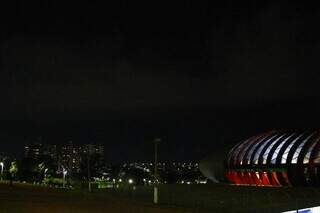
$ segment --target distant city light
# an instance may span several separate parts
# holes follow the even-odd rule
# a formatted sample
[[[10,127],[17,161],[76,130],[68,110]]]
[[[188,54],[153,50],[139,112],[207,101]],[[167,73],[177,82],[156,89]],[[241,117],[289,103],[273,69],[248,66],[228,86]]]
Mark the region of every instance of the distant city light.
[[[114,165],[99,166],[99,168],[92,168],[92,169],[96,175],[89,179],[95,182],[100,182],[101,187],[111,186],[115,189],[118,184],[121,188],[121,183],[125,183],[135,185],[151,185],[155,183],[164,184],[170,184],[174,182],[165,175],[161,175],[166,174],[173,175],[176,179],[175,184],[195,184],[206,183],[205,179],[198,169],[198,163],[192,162],[156,162],[156,163],[152,162],[123,162],[122,164],[113,166]],[[103,165],[104,160],[103,156],[104,150],[103,146],[92,144],[79,145],[70,141],[61,147],[62,148],[57,149],[56,145],[33,143],[22,147],[25,148],[25,158],[30,159],[35,161],[39,160],[41,155],[52,157],[54,163],[62,166],[58,169],[48,168],[48,165],[44,165],[41,171],[43,172],[44,178],[48,181],[49,174],[59,174],[64,176],[63,184],[72,184],[72,174],[83,174],[87,173],[86,169],[79,167],[84,163],[87,158],[80,158],[81,155],[90,153],[95,154],[99,154],[100,158],[96,160]],[[152,173],[156,164],[159,171],[158,181]],[[140,174],[136,176],[135,172]],[[2,165],[0,163],[0,170]],[[92,159],[93,162],[96,159]],[[87,178],[85,175],[83,178]]]

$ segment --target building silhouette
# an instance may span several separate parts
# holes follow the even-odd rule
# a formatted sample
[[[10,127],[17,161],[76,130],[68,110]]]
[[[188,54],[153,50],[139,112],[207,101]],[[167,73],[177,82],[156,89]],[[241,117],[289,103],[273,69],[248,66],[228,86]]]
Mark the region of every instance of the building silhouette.
[[[75,144],[71,141],[68,142],[68,143],[62,146],[61,150],[61,154],[60,159],[61,159],[60,164],[63,168],[68,169],[70,173],[71,172],[76,173],[80,171],[81,155],[81,148],[79,145]]]
[[[42,144],[40,143],[33,143],[25,145],[24,150],[24,157],[27,159],[36,161],[39,160],[39,159],[42,154]]]

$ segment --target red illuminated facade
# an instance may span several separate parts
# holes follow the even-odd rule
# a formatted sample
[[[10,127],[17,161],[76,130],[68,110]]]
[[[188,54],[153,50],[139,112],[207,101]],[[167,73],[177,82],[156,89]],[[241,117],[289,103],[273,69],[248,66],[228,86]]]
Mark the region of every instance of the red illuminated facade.
[[[231,183],[239,185],[272,186],[310,185],[320,185],[320,129],[313,131],[298,132],[278,131],[272,131],[252,137],[238,144],[231,149],[226,160],[226,177]]]

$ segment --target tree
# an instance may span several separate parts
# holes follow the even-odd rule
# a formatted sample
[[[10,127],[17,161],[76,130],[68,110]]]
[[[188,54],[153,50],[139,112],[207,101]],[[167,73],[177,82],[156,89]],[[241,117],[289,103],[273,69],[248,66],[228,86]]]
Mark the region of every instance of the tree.
[[[37,174],[35,179],[36,179],[37,182],[42,182],[44,178],[45,164],[43,162],[39,163],[38,165],[36,165],[34,169],[36,174]]]
[[[9,169],[10,175],[10,186],[12,186],[13,180],[15,178],[18,171],[18,169],[17,162],[13,161],[13,163],[12,161]]]
[[[88,178],[88,169],[91,177],[96,177],[101,175],[101,169],[104,165],[101,160],[101,156],[100,156],[96,154],[91,154],[93,155],[83,155],[82,158],[80,168],[80,175],[82,178],[84,177]],[[88,159],[89,157],[89,161]]]

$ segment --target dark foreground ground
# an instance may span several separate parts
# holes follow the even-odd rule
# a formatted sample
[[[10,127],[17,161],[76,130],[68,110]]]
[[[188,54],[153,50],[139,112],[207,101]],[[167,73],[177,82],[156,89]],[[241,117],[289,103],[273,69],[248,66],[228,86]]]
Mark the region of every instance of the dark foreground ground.
[[[115,197],[106,191],[102,192],[95,192],[90,194],[83,190],[59,190],[36,186],[17,184],[12,187],[4,184],[0,184],[0,213],[86,213],[90,212],[97,213],[103,212],[104,213],[108,212],[113,213],[149,213],[176,213],[189,212],[183,209],[169,207],[155,206],[152,203],[133,201],[129,199]]]
[[[96,190],[92,193],[88,193],[84,190],[61,190],[18,184],[13,187],[4,184],[0,184],[0,213],[7,213],[42,212],[46,213],[57,212],[61,213],[68,212],[112,212],[116,213],[120,212],[131,213],[167,213],[190,212],[276,212],[320,205],[320,188],[268,188],[242,187],[223,185],[168,185],[160,186],[160,205],[156,206],[152,204],[152,188],[148,187],[137,187],[136,189]]]

